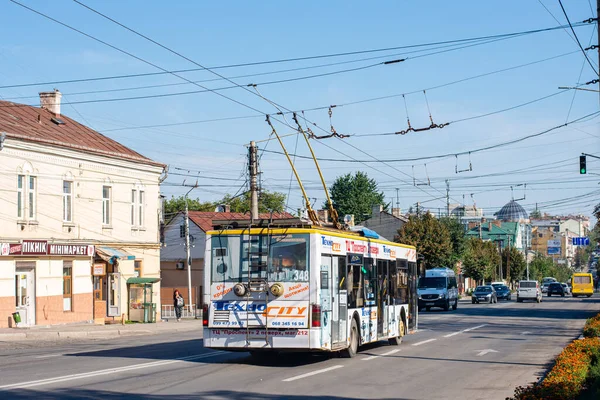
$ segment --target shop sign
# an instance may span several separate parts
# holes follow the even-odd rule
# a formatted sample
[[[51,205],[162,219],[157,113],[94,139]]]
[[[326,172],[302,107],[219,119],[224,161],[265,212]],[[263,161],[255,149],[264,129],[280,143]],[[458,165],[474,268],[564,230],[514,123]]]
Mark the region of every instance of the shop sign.
[[[46,241],[38,240],[23,240],[21,244],[0,243],[0,256],[30,256],[35,255],[64,256],[93,256],[95,253],[95,246],[91,245],[56,244],[54,243],[50,244]]]
[[[95,263],[97,264],[93,264],[92,271],[92,275],[95,276],[102,276],[106,275],[106,264],[104,263]]]

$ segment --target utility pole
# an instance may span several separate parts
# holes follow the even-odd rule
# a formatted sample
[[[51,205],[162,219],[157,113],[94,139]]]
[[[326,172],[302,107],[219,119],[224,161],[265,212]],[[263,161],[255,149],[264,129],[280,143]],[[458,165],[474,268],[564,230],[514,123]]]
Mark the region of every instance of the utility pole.
[[[509,284],[510,286],[511,280],[510,282],[511,277],[510,272],[510,249],[511,235],[508,235],[508,244],[507,248],[508,250],[507,259],[507,263],[506,268],[507,266],[507,272],[506,276]]]
[[[185,201],[185,236],[186,258],[188,281],[188,308],[193,304],[192,299],[191,270],[192,263],[190,243],[189,217],[188,202],[188,194],[198,186],[194,186],[184,195]]]
[[[251,202],[250,209],[250,213],[251,223],[258,219],[258,192],[257,181],[258,169],[257,150],[256,143],[251,140],[249,150],[249,164],[250,186],[250,198]]]
[[[394,189],[396,190],[396,207],[399,211],[400,206],[399,208],[399,188]]]
[[[445,179],[446,185],[446,193],[447,211],[447,215],[449,218],[450,214],[450,202],[449,197],[450,185],[449,180]]]
[[[600,0],[597,0],[597,12],[596,17],[597,27],[596,32],[597,30],[598,39],[597,43],[598,57],[599,63],[600,61]],[[599,80],[599,89],[600,87],[600,78]]]

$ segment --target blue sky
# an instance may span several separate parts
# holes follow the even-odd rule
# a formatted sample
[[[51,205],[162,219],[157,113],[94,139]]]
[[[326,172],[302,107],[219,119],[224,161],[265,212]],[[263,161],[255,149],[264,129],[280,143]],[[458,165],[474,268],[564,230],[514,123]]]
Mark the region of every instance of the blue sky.
[[[208,2],[86,1],[88,5],[208,67],[428,43],[553,27],[567,22],[557,1],[541,0],[550,13],[537,0],[504,1],[322,2]],[[219,73],[229,77],[313,66],[306,70],[233,79],[241,85],[333,72],[406,57],[405,62],[287,83],[257,86],[263,96],[293,111],[411,92],[405,99],[413,128],[430,125],[426,99],[435,122],[443,123],[494,112],[556,93],[559,86],[572,86],[597,78],[565,29],[508,39],[423,57],[416,57],[436,50],[421,48],[247,67],[217,69]],[[0,89],[2,98],[28,104],[38,104],[37,92],[58,88],[64,95],[62,112],[129,146],[147,156],[170,165],[170,172],[200,176],[194,194],[202,200],[215,200],[227,193],[237,193],[244,184],[246,143],[257,140],[261,149],[281,150],[275,140],[264,142],[271,132],[263,117],[190,124],[186,122],[259,114],[211,92],[134,100],[84,103],[93,100],[164,94],[200,90],[170,74],[147,77]],[[329,185],[340,174],[362,170],[377,180],[388,201],[396,202],[396,187],[403,211],[418,202],[434,211],[445,208],[445,180],[449,179],[451,203],[475,203],[491,215],[511,199],[511,190],[529,212],[538,204],[542,212],[589,214],[598,199],[600,162],[588,158],[588,176],[578,175],[578,155],[582,152],[598,154],[600,149],[599,117],[505,147],[474,153],[469,157],[473,171],[454,173],[469,166],[468,155],[423,161],[361,164],[322,161],[321,166]],[[599,110],[598,93],[568,91],[517,109],[453,124],[442,129],[391,136],[367,135],[407,129],[405,106],[401,96],[333,109],[332,123],[338,132],[365,136],[312,142],[318,158],[400,159],[459,153],[531,135]],[[45,19],[6,0],[0,4],[3,23],[0,28],[0,86],[152,72],[159,70]],[[23,0],[24,4],[170,71],[196,66],[131,33],[71,1],[44,2]],[[263,188],[289,193],[291,169],[282,155],[262,153]],[[312,161],[297,160],[296,165],[312,199],[320,206],[324,198]],[[221,92],[266,114],[278,111],[272,105],[239,87]],[[573,24],[594,16],[588,0],[564,1]],[[426,98],[421,90],[469,77],[557,56],[551,60],[428,91]],[[168,196],[189,190],[177,185],[194,183],[197,178],[171,174],[162,191]],[[584,47],[597,42],[593,24],[575,29]],[[305,112],[306,118],[329,131],[327,109]],[[297,183],[292,182],[288,207],[293,210],[302,205]],[[190,81],[216,78],[209,71],[182,73]],[[99,93],[80,93],[175,83],[183,85]],[[290,153],[295,151],[296,135],[283,139]],[[220,80],[201,83],[212,89],[230,85]],[[279,134],[292,134],[292,129],[276,122]],[[297,154],[308,155],[305,143],[298,141]],[[138,128],[142,126],[187,123],[159,128]],[[357,62],[327,67],[317,66],[344,61]],[[374,56],[388,56],[375,60],[355,61]],[[587,52],[597,66],[597,53]],[[413,178],[418,182],[432,184],[413,186]]]

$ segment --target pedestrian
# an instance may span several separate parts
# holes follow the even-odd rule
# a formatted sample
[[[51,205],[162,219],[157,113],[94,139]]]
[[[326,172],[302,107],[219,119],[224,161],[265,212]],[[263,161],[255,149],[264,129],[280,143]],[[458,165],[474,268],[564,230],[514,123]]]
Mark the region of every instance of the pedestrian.
[[[173,296],[174,300],[174,306],[176,314],[177,320],[177,321],[181,321],[182,310],[183,310],[184,305],[184,301],[183,297],[177,288],[174,292]]]

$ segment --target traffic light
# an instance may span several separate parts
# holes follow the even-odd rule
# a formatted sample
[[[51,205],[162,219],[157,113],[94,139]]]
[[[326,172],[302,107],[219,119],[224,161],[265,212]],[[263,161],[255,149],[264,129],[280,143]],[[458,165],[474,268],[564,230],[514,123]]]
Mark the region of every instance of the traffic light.
[[[586,157],[585,155],[581,155],[580,158],[580,174],[585,174],[587,173],[586,166]]]

